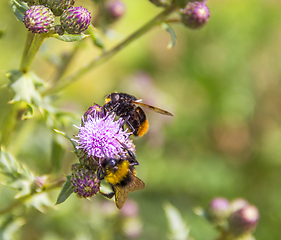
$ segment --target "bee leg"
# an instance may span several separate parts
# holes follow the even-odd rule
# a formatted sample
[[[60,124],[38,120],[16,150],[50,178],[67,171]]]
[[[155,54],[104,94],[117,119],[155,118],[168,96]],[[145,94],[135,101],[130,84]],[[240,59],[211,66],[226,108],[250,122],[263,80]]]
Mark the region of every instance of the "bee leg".
[[[111,199],[114,195],[116,193],[113,192],[109,193],[105,193],[101,191],[98,192],[103,195],[105,197],[109,199]]]
[[[132,125],[128,120],[130,119],[130,116],[125,117],[127,118],[122,118],[124,122],[122,123],[119,130],[122,129],[120,128],[124,126],[125,123],[126,125],[127,123],[128,127],[133,134],[135,131],[135,129]]]
[[[116,104],[108,113],[108,115],[103,119],[106,120],[113,112],[117,111],[116,110],[120,105],[120,103],[116,103]],[[105,106],[105,108],[106,108],[106,107]]]

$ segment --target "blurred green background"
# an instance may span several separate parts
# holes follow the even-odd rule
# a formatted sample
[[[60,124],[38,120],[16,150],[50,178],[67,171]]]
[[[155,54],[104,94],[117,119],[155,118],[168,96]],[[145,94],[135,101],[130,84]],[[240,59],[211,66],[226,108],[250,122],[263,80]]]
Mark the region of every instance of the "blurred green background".
[[[139,216],[136,221],[140,235],[136,234],[136,239],[168,239],[168,225],[162,205],[169,202],[178,208],[191,230],[190,235],[196,239],[214,239],[218,233],[204,220],[193,214],[193,208],[197,206],[206,207],[213,197],[222,196],[231,200],[238,197],[244,197],[251,203],[257,206],[260,212],[260,222],[254,235],[259,239],[280,239],[281,203],[281,15],[281,2],[277,0],[209,0],[208,5],[212,14],[209,23],[201,30],[190,30],[177,23],[173,25],[178,40],[174,48],[168,50],[169,36],[163,29],[157,27],[136,41],[107,62],[87,74],[60,93],[60,97],[55,104],[80,116],[93,103],[103,104],[104,95],[114,91],[120,91],[132,94],[150,104],[166,109],[174,114],[173,119],[146,110],[150,124],[150,131],[142,138],[134,138],[137,147],[138,175],[147,185],[144,190],[130,194],[130,198],[139,204]],[[41,213],[33,208],[25,209],[16,209],[13,214],[23,216],[23,225],[17,233],[18,239],[126,239],[119,226],[126,220],[114,209],[114,203],[106,200],[101,196],[94,197],[91,201],[79,199],[73,195],[64,203]],[[23,122],[9,149],[38,174],[46,174],[51,167],[50,152],[52,135],[44,122],[33,119]],[[0,29],[5,29],[5,34],[0,40],[0,85],[8,84],[5,72],[11,69],[18,69],[26,35],[24,25],[16,20],[7,1],[0,1]],[[127,13],[107,34],[106,46],[113,46],[153,17],[161,10],[146,0],[124,0],[127,7]],[[74,43],[66,43],[53,39],[47,39],[31,68],[45,81],[54,74],[54,66],[43,57],[57,55],[72,48]],[[69,72],[77,69],[101,52],[87,41],[71,66]],[[12,93],[5,87],[0,89],[1,124],[10,107],[7,102],[12,99]],[[72,152],[71,145],[66,142],[68,149],[64,157],[62,175],[70,174],[70,165],[78,161]],[[16,191],[1,187],[0,206],[6,206],[12,201]],[[89,1],[77,1],[76,6],[82,5],[94,13],[93,4]],[[50,199],[54,206],[59,191],[52,191]],[[71,137],[78,130],[71,126],[66,131]],[[74,124],[80,124],[78,119]]]

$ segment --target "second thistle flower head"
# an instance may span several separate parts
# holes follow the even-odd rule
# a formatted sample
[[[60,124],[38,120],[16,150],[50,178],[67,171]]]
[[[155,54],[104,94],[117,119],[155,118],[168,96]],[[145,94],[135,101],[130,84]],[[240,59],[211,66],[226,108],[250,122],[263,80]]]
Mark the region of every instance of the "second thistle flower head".
[[[27,29],[33,33],[46,33],[53,29],[54,27],[55,16],[49,8],[41,5],[33,5],[35,6],[31,6],[25,13],[23,21]]]
[[[39,0],[40,5],[44,5],[50,8],[54,14],[56,16],[60,16],[63,12],[63,11],[71,6],[73,6],[75,2],[75,0]]]
[[[206,24],[208,21],[210,16],[210,12],[207,6],[205,1],[201,2],[194,1],[196,2],[188,2],[186,6],[180,10],[181,15],[183,24],[188,27],[194,29],[199,28]]]
[[[64,30],[70,34],[79,34],[86,30],[89,26],[91,21],[91,16],[87,9],[80,6],[81,7],[71,7],[65,10],[62,14],[60,19],[61,25]]]
[[[79,197],[88,198],[93,196],[97,194],[99,190],[99,181],[96,176],[91,170],[86,168],[73,166],[72,168],[71,185],[73,190]]]
[[[78,143],[77,148],[79,150],[84,154],[83,159],[102,159],[105,157],[113,158],[117,156],[123,156],[127,154],[127,150],[121,145],[124,144],[134,153],[135,149],[133,142],[128,137],[132,134],[123,129],[123,124],[124,122],[121,118],[115,121],[115,114],[108,114],[104,116],[99,110],[103,107],[95,105],[88,109],[82,118],[82,124],[78,127],[79,131],[73,140]]]

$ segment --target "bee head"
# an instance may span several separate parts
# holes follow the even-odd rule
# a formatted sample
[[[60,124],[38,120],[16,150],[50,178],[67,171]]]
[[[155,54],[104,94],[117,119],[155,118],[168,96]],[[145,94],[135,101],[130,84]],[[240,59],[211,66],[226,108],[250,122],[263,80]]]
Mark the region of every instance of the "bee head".
[[[110,95],[111,101],[113,104],[117,103],[119,101],[120,97],[121,96],[117,93],[111,93]]]

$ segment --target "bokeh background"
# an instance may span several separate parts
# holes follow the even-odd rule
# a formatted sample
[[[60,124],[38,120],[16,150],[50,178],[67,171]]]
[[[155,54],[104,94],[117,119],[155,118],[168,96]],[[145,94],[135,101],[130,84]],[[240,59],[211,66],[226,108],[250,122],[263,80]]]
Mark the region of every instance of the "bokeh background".
[[[18,208],[12,212],[14,216],[21,216],[22,226],[16,233],[17,239],[82,239],[168,239],[168,224],[163,208],[165,203],[170,202],[180,211],[183,219],[191,229],[190,234],[194,239],[214,239],[218,234],[208,222],[192,213],[195,206],[206,207],[213,197],[222,196],[231,200],[241,196],[258,207],[260,214],[260,221],[255,233],[257,239],[280,239],[281,205],[281,21],[281,2],[277,0],[209,0],[208,5],[212,14],[209,23],[201,30],[190,30],[178,23],[173,25],[177,38],[176,47],[167,50],[170,36],[158,26],[133,43],[110,60],[87,74],[61,92],[55,105],[81,116],[92,103],[103,104],[105,94],[115,91],[120,91],[130,93],[150,104],[166,109],[174,114],[173,119],[147,110],[147,115],[150,122],[150,130],[144,137],[133,139],[137,147],[138,175],[147,185],[144,190],[130,194],[130,201],[127,208],[136,213],[129,217],[125,210],[121,213],[116,210],[113,201],[109,201],[100,196],[95,197],[90,201],[80,199],[73,195],[61,205],[53,207],[59,190],[50,193],[51,208],[42,213],[33,208]],[[50,151],[52,134],[41,117],[23,122],[14,138],[10,150],[37,174],[46,174],[51,168]],[[0,1],[0,29],[5,29],[5,34],[0,40],[0,85],[8,84],[5,72],[11,69],[18,69],[26,35],[24,25],[16,20],[7,1]],[[161,10],[146,0],[124,0],[127,7],[127,14],[108,31],[106,37],[102,35],[108,48],[119,42],[154,16]],[[31,68],[44,80],[48,80],[54,73],[55,67],[49,60],[71,49],[75,44],[61,42],[55,39],[47,39]],[[101,52],[86,40],[85,43],[69,69],[68,74]],[[9,88],[3,87],[0,91],[0,125],[10,108],[8,102],[13,96]],[[78,161],[72,152],[71,145],[65,140],[67,149],[63,161],[62,176],[70,173],[70,165]],[[0,186],[0,206],[6,206],[12,201],[16,191]],[[77,1],[76,6],[82,5],[94,13],[94,5],[88,1]],[[71,125],[65,130],[71,137],[78,130]],[[79,124],[79,118],[72,124]]]

